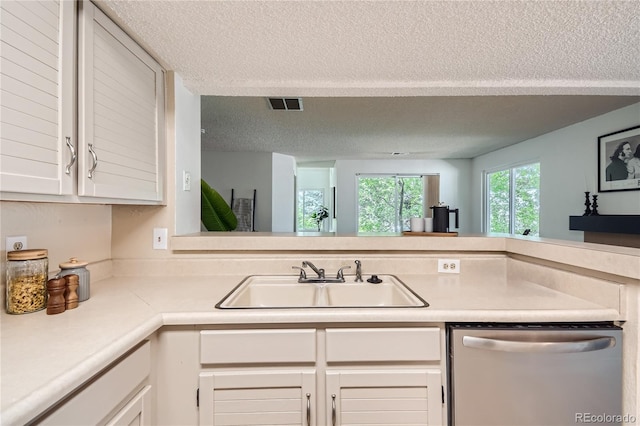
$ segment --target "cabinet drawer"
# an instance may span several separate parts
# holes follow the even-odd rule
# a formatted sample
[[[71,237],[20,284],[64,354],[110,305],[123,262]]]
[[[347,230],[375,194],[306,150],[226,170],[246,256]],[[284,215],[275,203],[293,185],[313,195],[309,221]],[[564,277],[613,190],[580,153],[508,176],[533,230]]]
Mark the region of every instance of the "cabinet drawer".
[[[121,361],[112,367],[55,409],[51,414],[42,420],[39,424],[48,425],[98,424],[149,376],[151,367],[151,354],[150,343],[147,341]]]
[[[440,329],[436,327],[427,328],[364,328],[326,329],[326,354],[327,362],[386,361],[436,361],[441,359],[440,342]]]
[[[312,329],[302,329],[298,330],[209,330],[201,332],[200,363],[205,364],[224,364],[271,363],[291,362],[298,363],[305,362],[310,363],[316,361],[316,331]]]

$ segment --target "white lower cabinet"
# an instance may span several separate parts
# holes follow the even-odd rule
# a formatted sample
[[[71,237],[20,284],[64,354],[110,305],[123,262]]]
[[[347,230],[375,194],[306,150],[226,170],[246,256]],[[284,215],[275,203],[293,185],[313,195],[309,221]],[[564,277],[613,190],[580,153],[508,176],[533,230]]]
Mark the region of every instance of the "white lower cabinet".
[[[151,386],[147,385],[127,403],[127,405],[117,412],[106,424],[108,426],[136,426],[151,425]]]
[[[146,341],[106,370],[72,393],[73,394],[33,423],[47,425],[151,425],[151,387],[147,382],[151,372],[151,353],[150,342]]]
[[[307,426],[372,424],[389,425],[442,425],[444,421],[441,351],[442,328],[438,327],[365,327],[343,328],[309,329],[268,329],[205,330],[200,332],[199,425],[303,425]]]
[[[316,409],[316,389],[317,331],[313,329],[245,329],[241,330],[203,330],[200,336],[200,364],[208,370],[199,373],[199,425],[313,425]]]
[[[315,369],[303,370],[251,371],[204,372],[200,374],[199,399],[200,410],[199,421],[202,425],[310,425],[312,413],[315,412]]]
[[[411,369],[403,370],[377,369],[375,370],[335,370],[326,372],[326,389],[325,398],[329,403],[326,409],[327,424],[336,425],[362,425],[366,424],[387,425],[442,425],[442,403],[441,372],[437,369]]]
[[[441,361],[441,329],[437,327],[385,327],[381,328],[327,328],[325,335],[325,358],[327,365],[324,397],[326,402],[326,425],[357,425],[368,424],[391,425],[443,425],[443,397]]]

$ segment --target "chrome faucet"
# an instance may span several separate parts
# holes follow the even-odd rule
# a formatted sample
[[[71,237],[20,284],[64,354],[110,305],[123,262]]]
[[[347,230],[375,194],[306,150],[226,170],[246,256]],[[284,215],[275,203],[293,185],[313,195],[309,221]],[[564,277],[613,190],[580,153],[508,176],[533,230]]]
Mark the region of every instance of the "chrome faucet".
[[[325,277],[325,270],[321,268],[319,269],[309,261],[303,261],[302,264],[303,267],[309,267],[317,274],[319,279],[324,279]]]
[[[355,282],[363,282],[362,275],[361,261],[357,260],[355,260],[356,268],[356,275]]]
[[[348,269],[352,266],[344,266],[340,267],[337,273],[335,278],[325,278],[325,270],[321,268],[317,268],[314,264],[308,261],[302,261],[302,267],[294,266],[291,268],[299,270],[299,276],[298,283],[345,283],[344,273],[344,269]],[[308,278],[306,274],[305,267],[311,268],[317,275],[318,277]]]

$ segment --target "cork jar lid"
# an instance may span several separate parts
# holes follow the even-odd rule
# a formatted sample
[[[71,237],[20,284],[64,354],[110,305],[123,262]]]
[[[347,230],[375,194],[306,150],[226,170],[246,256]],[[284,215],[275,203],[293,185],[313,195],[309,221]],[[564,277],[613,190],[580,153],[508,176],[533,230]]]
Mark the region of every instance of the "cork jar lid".
[[[48,256],[48,249],[27,249],[25,250],[11,251],[7,252],[7,260],[13,261],[42,259]]]
[[[70,258],[68,262],[64,262],[59,264],[60,269],[68,269],[84,267],[84,266],[88,265],[88,262],[79,260],[77,258],[73,257],[71,258]]]

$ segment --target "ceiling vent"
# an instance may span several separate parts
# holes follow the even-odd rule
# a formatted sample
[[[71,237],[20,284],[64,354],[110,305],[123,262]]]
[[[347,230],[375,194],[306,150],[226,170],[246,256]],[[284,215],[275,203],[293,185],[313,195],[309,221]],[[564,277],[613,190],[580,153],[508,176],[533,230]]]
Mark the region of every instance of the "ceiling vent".
[[[268,98],[270,107],[273,110],[300,111],[303,111],[302,98]]]

